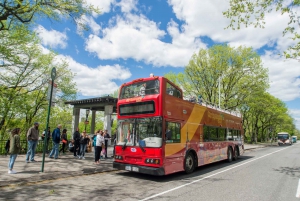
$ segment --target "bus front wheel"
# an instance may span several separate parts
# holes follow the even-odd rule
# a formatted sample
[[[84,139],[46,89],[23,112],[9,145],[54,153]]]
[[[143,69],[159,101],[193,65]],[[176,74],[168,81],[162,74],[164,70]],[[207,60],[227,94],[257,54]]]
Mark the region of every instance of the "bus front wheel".
[[[191,152],[189,152],[185,159],[185,172],[188,173],[192,173],[194,171],[195,167],[195,163],[193,155]]]
[[[227,161],[230,162],[232,162],[233,156],[232,150],[229,146],[228,148],[227,157]]]

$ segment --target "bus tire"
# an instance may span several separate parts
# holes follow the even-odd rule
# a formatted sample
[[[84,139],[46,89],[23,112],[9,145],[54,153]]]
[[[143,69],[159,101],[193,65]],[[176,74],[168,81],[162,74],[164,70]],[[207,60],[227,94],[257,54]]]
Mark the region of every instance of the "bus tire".
[[[195,164],[194,155],[190,152],[189,152],[186,157],[185,160],[184,168],[186,173],[188,173],[188,174],[193,172],[195,168]]]
[[[233,157],[232,148],[230,147],[228,147],[227,156],[227,160],[229,163],[232,162]]]
[[[233,159],[234,161],[238,159],[238,147],[236,147],[234,148]]]

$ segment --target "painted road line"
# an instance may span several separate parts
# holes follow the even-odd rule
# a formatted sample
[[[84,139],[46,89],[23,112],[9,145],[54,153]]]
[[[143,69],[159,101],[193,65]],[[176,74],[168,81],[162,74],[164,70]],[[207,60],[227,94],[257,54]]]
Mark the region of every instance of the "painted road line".
[[[190,185],[206,179],[217,175],[228,171],[236,168],[247,164],[263,158],[273,154],[284,150],[289,148],[291,147],[287,147],[282,149],[281,149],[265,155],[251,160],[238,165],[232,167],[221,171],[208,176],[204,177],[200,179],[195,180],[189,183],[176,187],[160,193],[153,195],[149,197],[147,197],[143,199],[140,200],[143,201],[151,199],[165,194],[176,190]],[[299,190],[299,187],[298,188]]]
[[[298,186],[296,194],[297,199],[298,198],[300,198],[300,180],[299,178]]]

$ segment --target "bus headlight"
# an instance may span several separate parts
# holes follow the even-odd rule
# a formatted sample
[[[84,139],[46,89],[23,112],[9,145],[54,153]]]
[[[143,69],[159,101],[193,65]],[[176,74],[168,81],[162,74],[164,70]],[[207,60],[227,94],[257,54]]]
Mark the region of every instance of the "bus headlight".
[[[123,160],[123,157],[121,156],[116,155],[115,158],[115,159],[119,160]]]

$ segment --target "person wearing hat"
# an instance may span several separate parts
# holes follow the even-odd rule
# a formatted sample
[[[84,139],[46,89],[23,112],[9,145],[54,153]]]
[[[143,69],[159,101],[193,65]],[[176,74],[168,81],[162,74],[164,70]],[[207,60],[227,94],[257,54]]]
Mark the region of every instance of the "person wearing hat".
[[[28,149],[26,156],[26,163],[28,163],[29,161],[29,155],[30,157],[30,162],[37,162],[34,158],[35,154],[35,152],[39,137],[39,131],[38,126],[39,128],[39,123],[37,122],[35,122],[33,126],[33,127],[30,128],[27,133]]]

